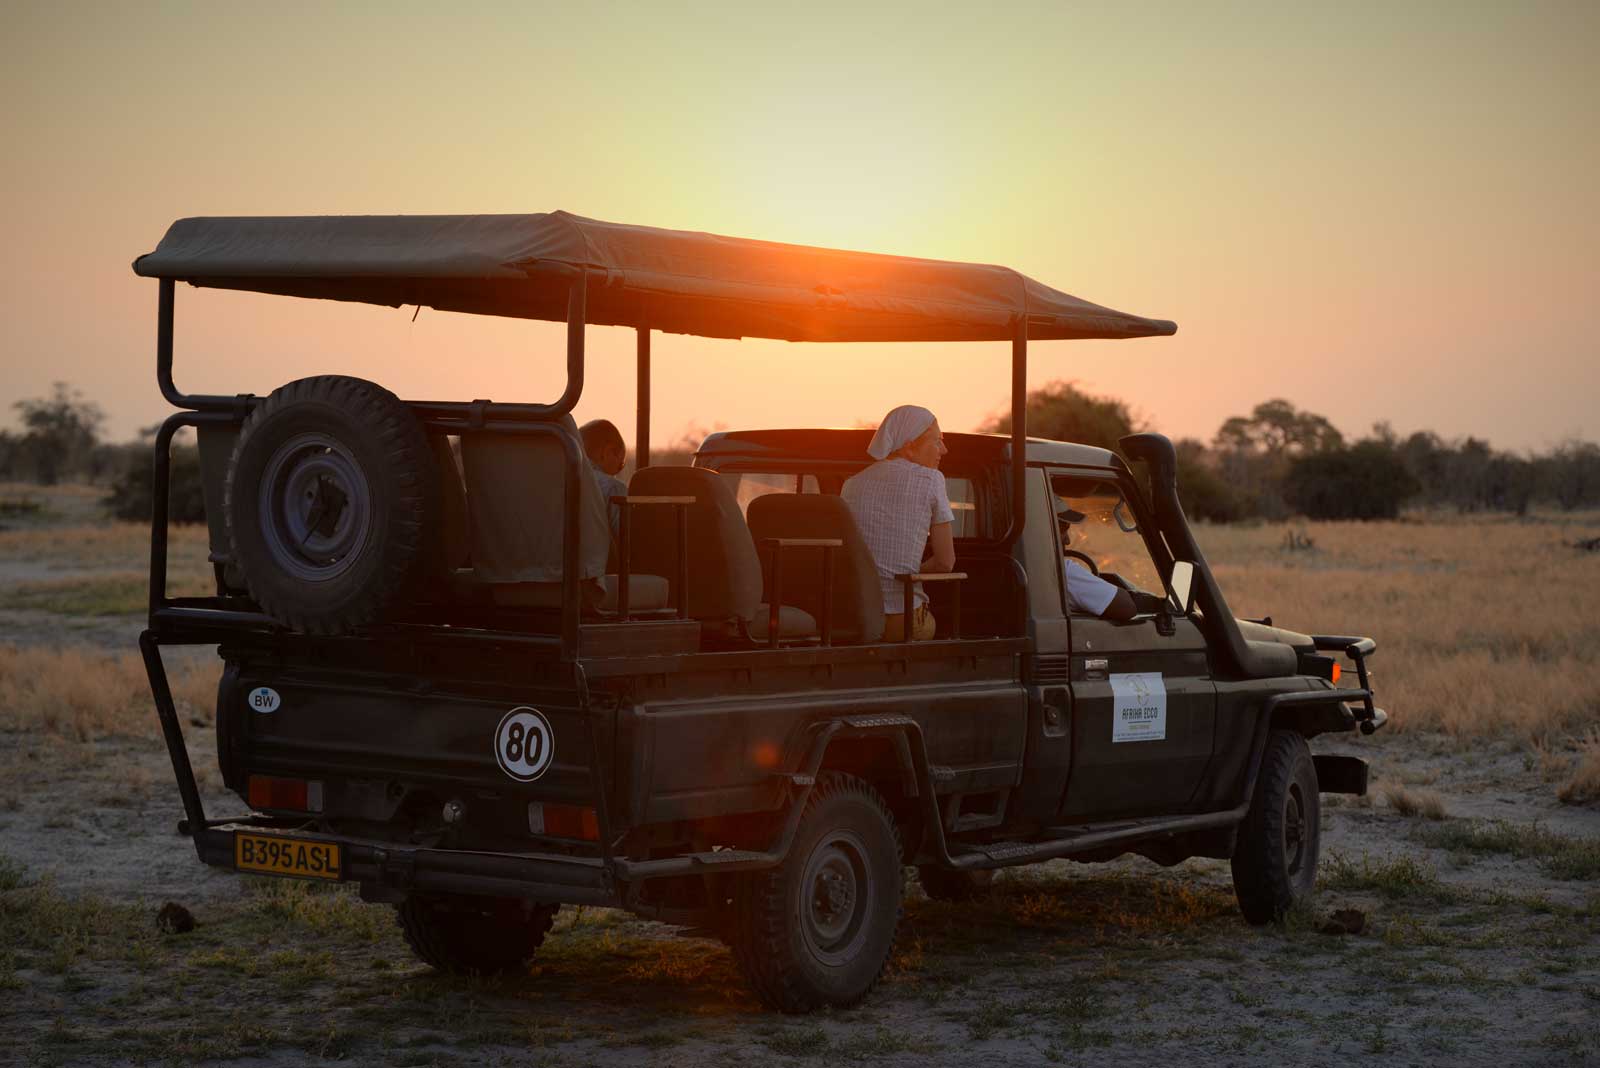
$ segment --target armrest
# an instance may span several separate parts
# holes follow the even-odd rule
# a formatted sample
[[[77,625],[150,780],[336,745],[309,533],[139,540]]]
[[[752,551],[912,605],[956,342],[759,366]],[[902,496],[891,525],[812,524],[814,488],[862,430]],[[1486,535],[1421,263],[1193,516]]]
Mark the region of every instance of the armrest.
[[[967,572],[949,572],[947,573],[904,573],[895,576],[896,580],[902,583],[904,612],[902,641],[909,642],[912,638],[912,621],[915,584],[919,582],[954,582],[952,601],[954,619],[951,624],[951,638],[960,638],[960,582],[968,577]]]
[[[687,505],[696,503],[697,498],[693,496],[629,495],[625,496],[613,496],[609,498],[609,503],[634,505],[647,504]]]
[[[765,547],[784,548],[809,547],[842,548],[843,544],[842,539],[819,538],[783,538],[774,537],[760,539],[759,544]]]

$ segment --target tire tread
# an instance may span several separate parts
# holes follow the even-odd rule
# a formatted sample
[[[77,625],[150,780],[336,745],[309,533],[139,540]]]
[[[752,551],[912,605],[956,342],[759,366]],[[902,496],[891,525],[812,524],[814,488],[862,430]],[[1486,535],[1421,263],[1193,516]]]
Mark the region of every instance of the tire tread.
[[[762,1001],[786,1013],[807,1012],[820,1006],[821,1000],[798,980],[799,966],[781,920],[785,912],[783,867],[749,876],[736,900],[737,936],[732,939],[733,953],[743,973]],[[839,1008],[858,1004],[872,992],[894,952],[902,913],[903,873],[898,861],[901,851],[900,834],[892,813],[880,793],[862,779],[839,773],[823,773],[807,800],[807,815],[834,797],[854,796],[875,807],[890,828],[896,860],[890,885],[886,890],[895,902],[895,917],[883,963],[863,990],[848,1000],[833,1003]]]

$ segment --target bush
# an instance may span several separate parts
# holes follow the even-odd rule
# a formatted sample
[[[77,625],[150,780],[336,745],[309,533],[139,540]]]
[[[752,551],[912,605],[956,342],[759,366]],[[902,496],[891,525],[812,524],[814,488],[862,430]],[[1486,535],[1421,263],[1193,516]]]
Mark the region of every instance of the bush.
[[[122,474],[112,484],[110,493],[102,502],[116,519],[148,522],[153,516],[153,454],[148,446],[128,446]],[[172,447],[169,481],[169,521],[178,524],[203,523],[206,519],[198,447],[176,444]]]
[[[1313,519],[1392,519],[1397,517],[1401,506],[1422,488],[1396,452],[1381,442],[1363,441],[1349,448],[1335,449],[1298,457],[1290,466],[1284,485],[1285,500],[1298,511]]]

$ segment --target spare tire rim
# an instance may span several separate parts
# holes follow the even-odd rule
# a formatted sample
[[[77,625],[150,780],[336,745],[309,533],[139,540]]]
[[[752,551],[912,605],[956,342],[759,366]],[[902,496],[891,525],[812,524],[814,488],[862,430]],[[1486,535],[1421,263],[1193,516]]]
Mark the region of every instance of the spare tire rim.
[[[267,462],[258,491],[261,532],[275,563],[291,576],[308,581],[325,581],[339,576],[353,566],[372,529],[372,495],[366,475],[348,448],[330,435],[314,432],[297,435],[276,448]]]
[[[846,964],[860,954],[865,939],[866,921],[875,903],[876,885],[866,859],[867,847],[853,831],[835,831],[819,841],[807,859],[800,884],[800,905],[801,927],[806,944],[816,959],[826,964],[837,966]]]

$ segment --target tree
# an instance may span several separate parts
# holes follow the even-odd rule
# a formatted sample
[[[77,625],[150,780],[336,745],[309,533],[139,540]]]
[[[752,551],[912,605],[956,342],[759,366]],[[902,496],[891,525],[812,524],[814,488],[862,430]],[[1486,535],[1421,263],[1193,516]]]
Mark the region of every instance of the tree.
[[[1028,433],[1033,436],[1115,450],[1119,439],[1143,429],[1124,402],[1114,398],[1093,396],[1085,393],[1069,382],[1054,382],[1028,394],[1026,405]],[[1009,434],[1012,428],[1011,413],[1007,410],[982,426],[979,432]]]
[[[1294,458],[1339,448],[1343,437],[1323,416],[1297,410],[1291,403],[1280,398],[1258,404],[1248,416],[1235,416],[1225,421],[1215,437],[1216,464],[1221,476],[1243,502],[1246,512],[1279,519],[1289,511],[1283,493],[1283,483]]]
[[[1249,416],[1230,417],[1218,431],[1216,442],[1219,449],[1263,453],[1274,456],[1289,454],[1301,455],[1339,448],[1344,441],[1340,432],[1323,416],[1297,410],[1289,401],[1279,398],[1258,404]]]
[[[1554,450],[1543,462],[1545,488],[1561,509],[1568,511],[1600,502],[1600,445],[1573,439],[1565,442]]]
[[[1247,503],[1219,473],[1215,461],[1202,441],[1190,438],[1175,441],[1177,485],[1178,495],[1185,514],[1189,519],[1216,522],[1234,522],[1247,515]]]
[[[46,485],[53,485],[67,475],[87,475],[105,416],[98,406],[84,399],[82,393],[63,382],[55,382],[52,397],[16,401],[13,406],[19,412],[25,432],[15,444],[21,467],[29,472],[33,480]]]

